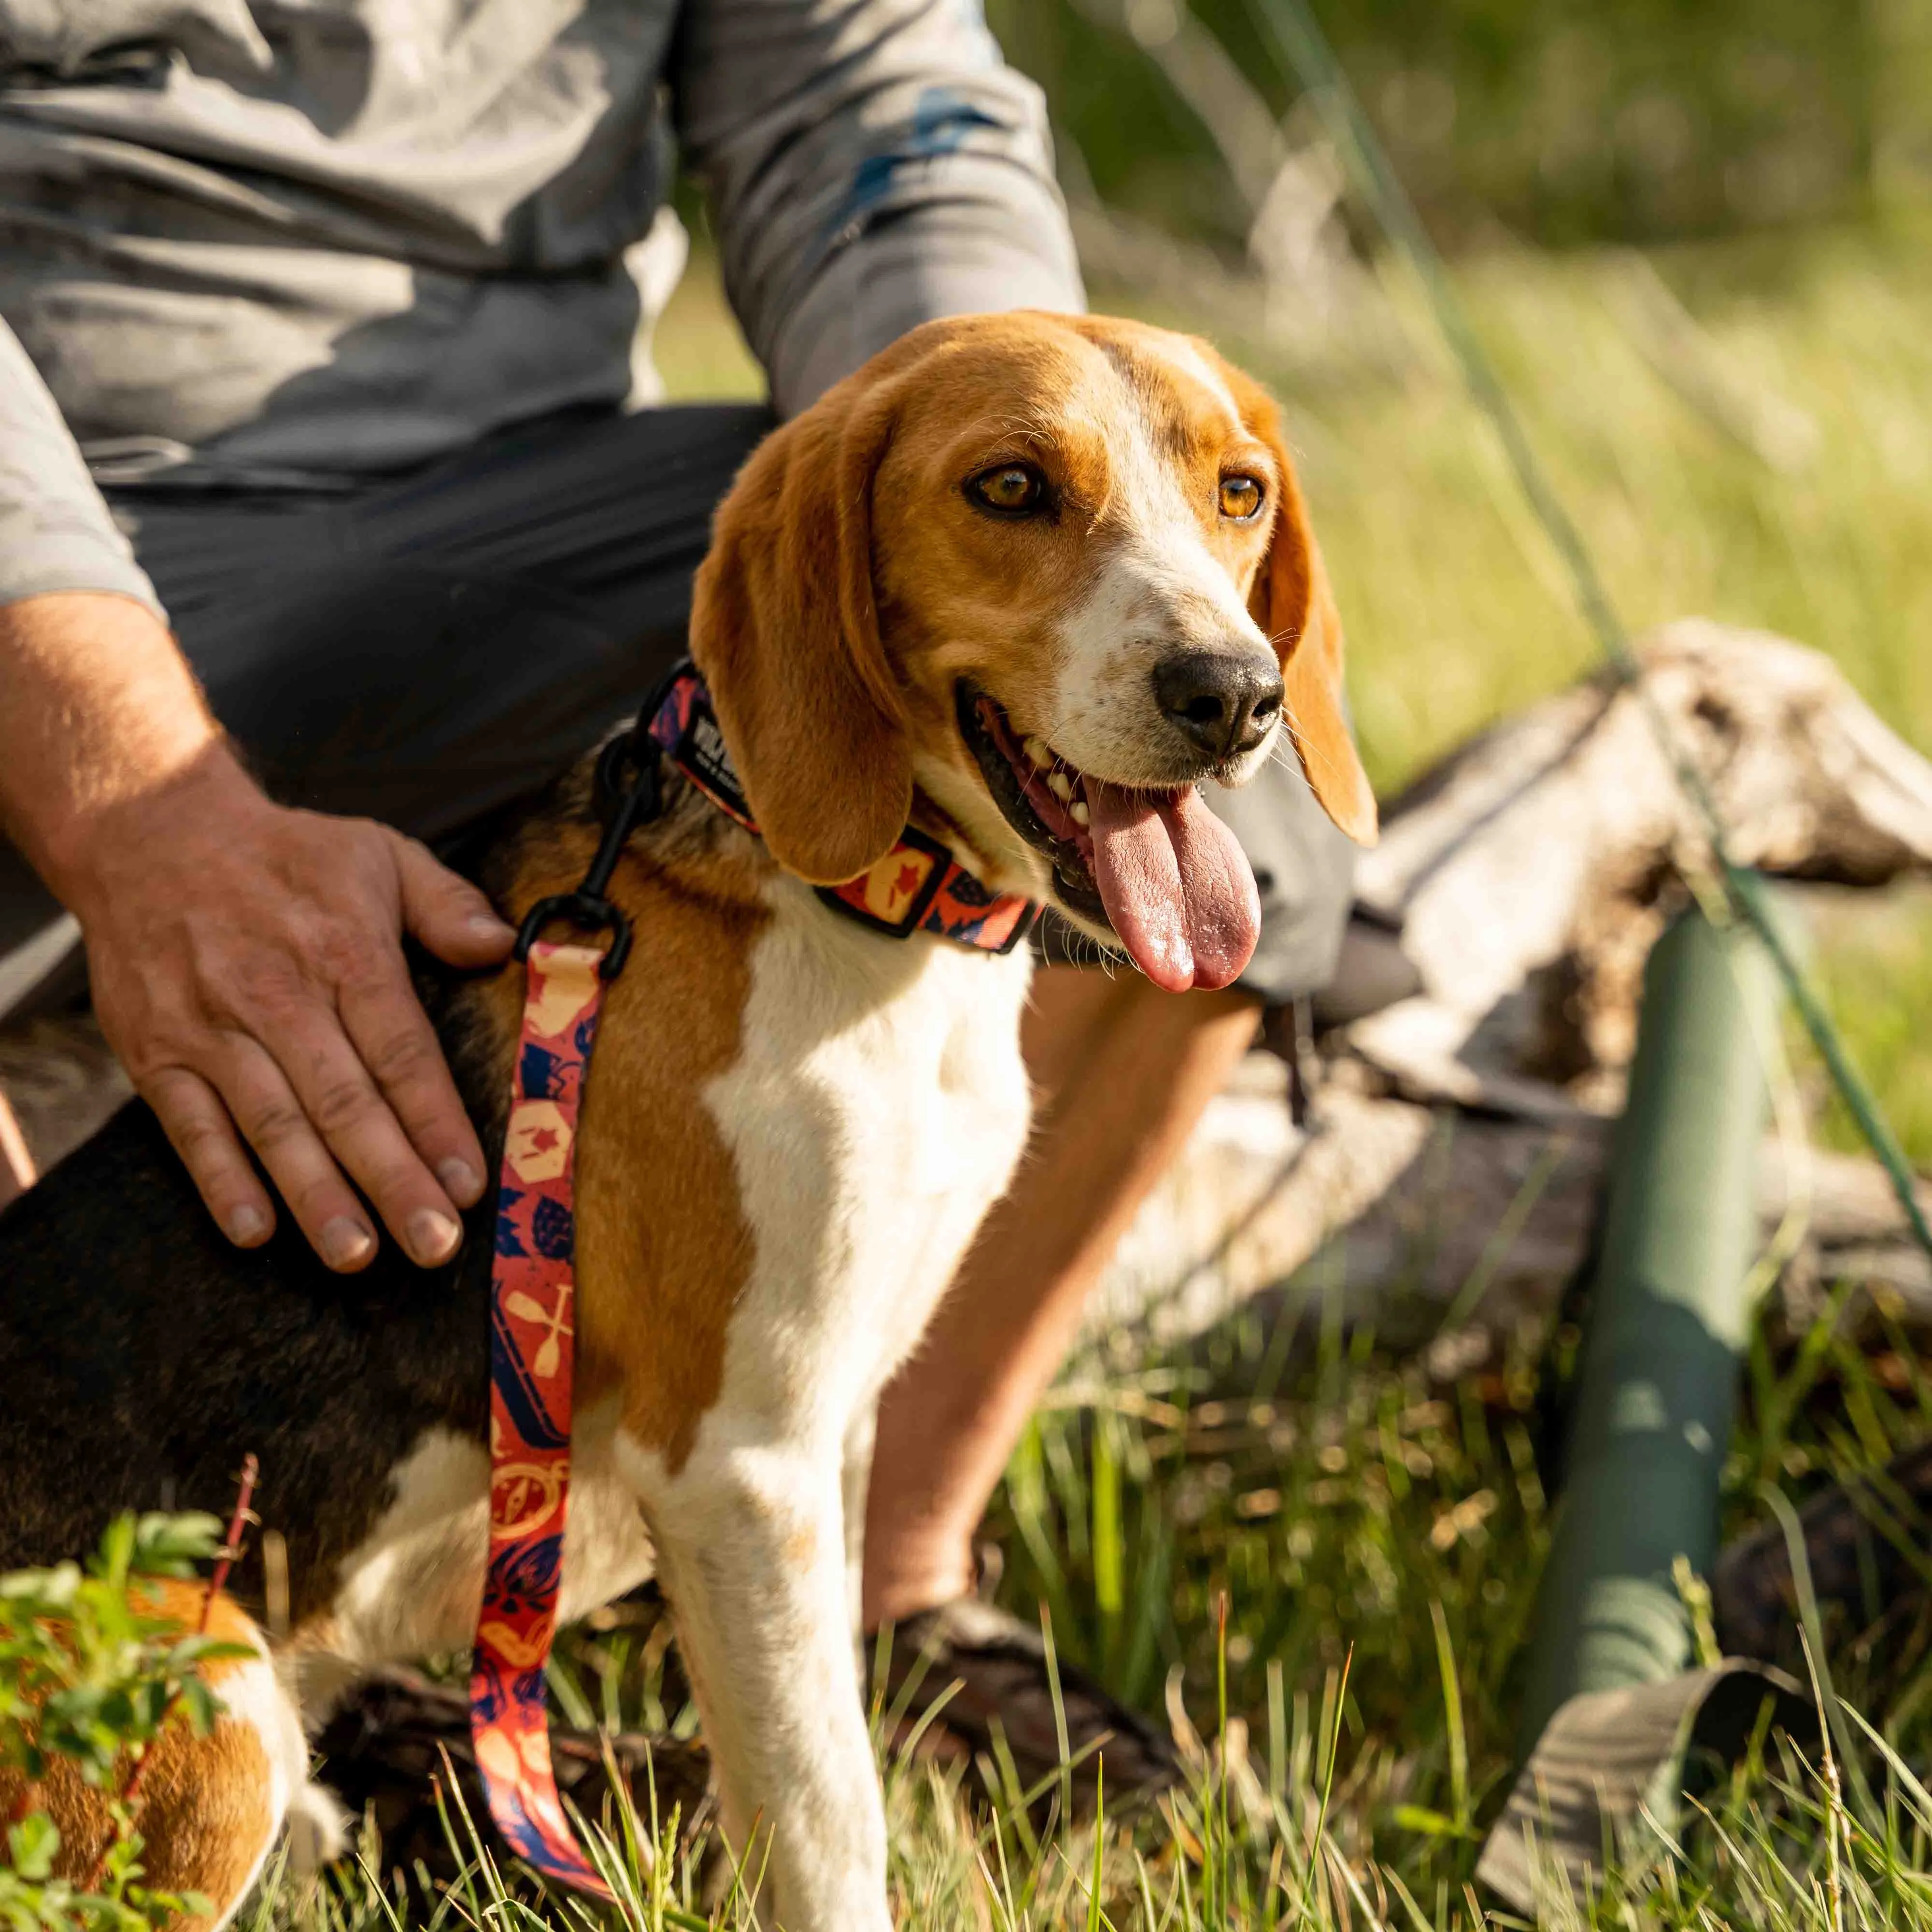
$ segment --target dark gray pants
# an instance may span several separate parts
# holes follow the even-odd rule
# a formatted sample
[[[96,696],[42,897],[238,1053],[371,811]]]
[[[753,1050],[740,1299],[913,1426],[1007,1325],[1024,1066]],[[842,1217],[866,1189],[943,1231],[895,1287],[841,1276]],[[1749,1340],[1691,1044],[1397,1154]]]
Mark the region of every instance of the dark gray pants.
[[[148,490],[120,493],[115,501],[215,712],[274,795],[286,802],[379,819],[436,842],[542,784],[636,706],[655,677],[685,651],[692,574],[706,547],[712,511],[771,418],[760,406],[703,404],[555,420],[526,428],[422,472],[334,498]],[[1277,761],[1252,788],[1213,799],[1249,851],[1262,893],[1263,937],[1246,982],[1270,1000],[1312,989],[1331,971],[1348,900],[1348,848],[1319,812],[1299,774]],[[0,842],[0,958],[46,926],[58,910],[16,854]]]

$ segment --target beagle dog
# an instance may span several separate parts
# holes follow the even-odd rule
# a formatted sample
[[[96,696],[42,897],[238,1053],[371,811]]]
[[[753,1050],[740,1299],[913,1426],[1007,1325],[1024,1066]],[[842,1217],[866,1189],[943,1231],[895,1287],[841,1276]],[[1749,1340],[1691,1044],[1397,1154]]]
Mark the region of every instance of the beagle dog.
[[[1258,898],[1244,854],[1196,789],[1292,754],[1339,826],[1371,840],[1376,806],[1343,717],[1340,630],[1273,403],[1202,342],[1125,321],[1028,313],[937,321],[912,332],[760,446],[724,502],[696,587],[691,641],[758,833],[669,772],[661,816],[632,836],[608,890],[637,934],[630,968],[610,988],[580,1117],[577,1169],[577,1409],[561,1615],[576,1618],[656,1573],[670,1604],[734,1837],[770,1834],[765,1910],[789,1932],[886,1932],[885,1826],[854,1658],[856,1591],[873,1412],[1021,1156],[1030,1106],[1018,1035],[1030,956],[880,933],[813,889],[863,874],[914,827],[992,889],[1044,901],[1167,989],[1227,985],[1254,946]],[[254,1650],[216,1679],[227,1714],[206,1739],[172,1733],[142,1819],[151,1883],[206,1893],[220,1921],[242,1899],[290,1814],[310,1811],[304,1736],[358,1672],[472,1640],[485,1549],[490,1203],[474,1210],[458,1257],[427,1273],[385,1251],[361,1276],[328,1274],[295,1233],[244,1253],[221,1240],[149,1114],[136,1103],[0,1218],[1,1570],[76,1554],[118,1508],[223,1508],[245,1451],[260,1460],[260,1515],[287,1553],[286,1618],[265,1633],[262,1572],[244,1562],[217,1624]],[[514,965],[482,980],[426,970],[422,991],[485,1140],[500,1148],[524,976]],[[480,877],[512,919],[579,878],[598,840],[590,758],[496,837]],[[48,1787],[70,1859],[85,1869],[106,1826],[83,1789]]]

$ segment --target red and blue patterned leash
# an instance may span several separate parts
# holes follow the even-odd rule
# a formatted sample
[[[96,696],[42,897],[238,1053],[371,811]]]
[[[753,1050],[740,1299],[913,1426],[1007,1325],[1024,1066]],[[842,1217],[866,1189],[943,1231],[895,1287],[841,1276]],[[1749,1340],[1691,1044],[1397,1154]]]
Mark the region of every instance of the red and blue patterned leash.
[[[545,1696],[545,1670],[555,1635],[569,1492],[574,1347],[574,1160],[578,1114],[605,983],[622,971],[632,944],[629,921],[605,893],[626,838],[659,810],[658,754],[679,768],[719,809],[756,832],[700,679],[693,669],[680,666],[645,709],[636,732],[612,740],[598,762],[596,789],[604,828],[596,858],[576,891],[542,899],[524,920],[515,951],[528,976],[497,1197],[491,1295],[489,1551],[470,1686],[474,1754],[494,1823],[515,1854],[548,1877],[602,1898],[611,1894],[578,1844],[554,1782]],[[895,937],[926,931],[992,953],[1010,951],[1030,929],[1040,908],[1020,896],[991,892],[936,840],[909,826],[891,853],[860,878],[820,892],[832,908]],[[610,934],[608,946],[545,942],[538,935],[554,922]]]
[[[527,950],[528,981],[498,1192],[492,1289],[489,1557],[469,1691],[474,1754],[494,1822],[514,1853],[548,1877],[603,1898],[610,1894],[577,1844],[554,1781],[545,1704],[545,1668],[555,1634],[569,1488],[574,1370],[574,1154],[584,1077],[598,1021],[607,954],[601,947],[536,941]]]
[[[569,1494],[574,1358],[574,1155],[578,1116],[605,984],[623,970],[632,944],[628,918],[605,894],[626,839],[660,809],[657,759],[639,758],[628,784],[619,784],[628,740],[608,746],[597,768],[597,795],[604,829],[595,858],[576,891],[541,899],[524,918],[514,954],[526,968],[526,992],[498,1187],[491,1280],[489,1548],[469,1691],[472,1747],[493,1821],[515,1853],[548,1877],[602,1898],[611,1895],[579,1847],[556,1790],[549,1740],[544,1674],[556,1627]],[[539,934],[559,921],[587,934],[609,933],[608,946],[544,942]]]

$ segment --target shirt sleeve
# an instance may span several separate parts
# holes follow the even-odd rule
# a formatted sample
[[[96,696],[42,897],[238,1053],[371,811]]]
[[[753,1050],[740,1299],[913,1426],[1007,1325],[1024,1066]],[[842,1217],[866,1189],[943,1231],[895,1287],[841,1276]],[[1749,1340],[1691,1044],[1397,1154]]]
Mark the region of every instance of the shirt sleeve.
[[[116,527],[57,406],[29,357],[4,320],[0,320],[0,605],[40,593],[58,591],[103,591],[127,595],[165,616],[149,580],[136,562],[127,539]]]
[[[974,0],[691,0],[672,74],[674,106],[687,159],[709,191],[728,291],[782,413],[792,415],[910,327],[938,316],[1029,307],[1078,311],[1085,302],[1065,210],[1054,179],[1045,106],[1036,88],[1005,66]]]

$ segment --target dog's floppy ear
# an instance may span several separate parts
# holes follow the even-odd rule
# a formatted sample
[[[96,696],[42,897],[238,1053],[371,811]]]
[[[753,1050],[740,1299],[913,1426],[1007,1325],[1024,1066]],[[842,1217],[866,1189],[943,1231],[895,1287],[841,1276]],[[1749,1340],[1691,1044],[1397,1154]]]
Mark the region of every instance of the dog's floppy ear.
[[[1378,837],[1377,804],[1347,722],[1343,683],[1342,629],[1340,616],[1291,463],[1276,409],[1271,399],[1244,377],[1238,389],[1250,429],[1271,448],[1280,478],[1270,546],[1256,577],[1249,600],[1251,614],[1270,638],[1281,665],[1285,688],[1285,722],[1312,790],[1336,826],[1358,844],[1372,846]]]
[[[897,689],[880,639],[872,573],[871,506],[873,478],[891,440],[892,394],[860,377],[850,379],[767,438],[748,460],[717,512],[711,548],[696,577],[691,634],[693,656],[709,684],[724,736],[765,842],[782,865],[812,883],[838,884],[861,874],[889,850],[906,824],[913,785],[910,744]]]

